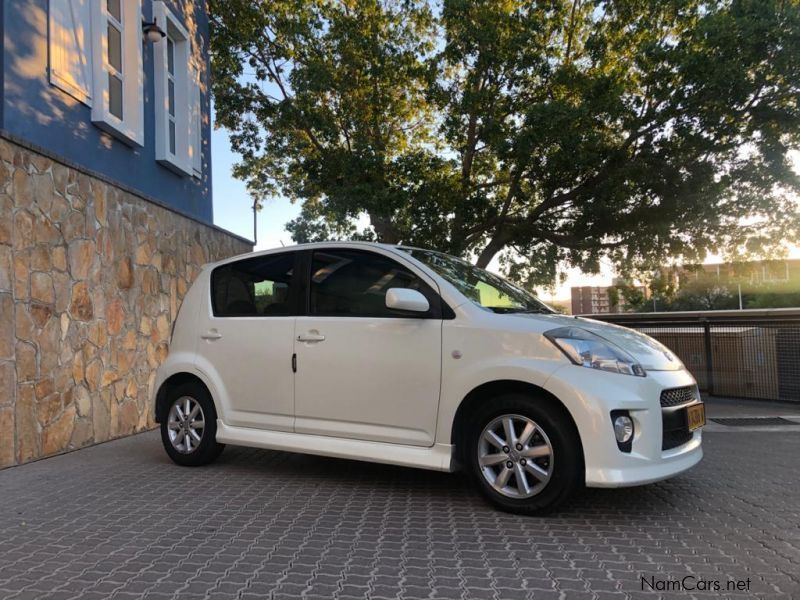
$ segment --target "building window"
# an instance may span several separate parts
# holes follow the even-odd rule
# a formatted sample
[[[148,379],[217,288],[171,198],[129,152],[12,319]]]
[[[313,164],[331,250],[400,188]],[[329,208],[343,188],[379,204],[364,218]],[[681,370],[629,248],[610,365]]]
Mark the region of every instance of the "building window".
[[[156,132],[156,158],[161,164],[182,175],[199,176],[201,168],[195,159],[201,154],[197,117],[200,113],[199,80],[192,51],[191,39],[183,25],[163,1],[157,0],[153,5],[153,16],[166,32],[166,37],[154,45],[155,60],[154,65]]]
[[[92,25],[94,80],[94,101],[92,107],[92,120],[94,124],[127,143],[143,145],[144,139],[143,125],[144,119],[142,50],[141,29],[141,0],[96,0],[92,4]]]
[[[106,14],[107,26],[107,57],[105,67],[108,74],[108,96],[109,112],[119,120],[123,120],[123,62],[124,58],[123,47],[123,16],[121,6],[121,0],[107,0],[107,10]]]
[[[176,156],[176,125],[175,121],[176,113],[175,90],[175,62],[174,58],[175,50],[175,42],[172,36],[169,32],[167,35],[167,75],[168,97],[168,127],[169,133],[168,137],[169,141],[168,147],[170,155]]]

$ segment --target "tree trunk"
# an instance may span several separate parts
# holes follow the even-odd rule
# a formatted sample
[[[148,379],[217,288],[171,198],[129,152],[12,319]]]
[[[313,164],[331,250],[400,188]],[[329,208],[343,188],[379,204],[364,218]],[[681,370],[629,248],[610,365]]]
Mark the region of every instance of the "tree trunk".
[[[399,235],[389,221],[386,219],[370,213],[370,223],[376,233],[379,242],[389,244],[398,244],[401,240]]]
[[[480,268],[486,268],[496,254],[503,249],[508,241],[507,236],[498,231],[479,255],[476,262],[476,266]]]

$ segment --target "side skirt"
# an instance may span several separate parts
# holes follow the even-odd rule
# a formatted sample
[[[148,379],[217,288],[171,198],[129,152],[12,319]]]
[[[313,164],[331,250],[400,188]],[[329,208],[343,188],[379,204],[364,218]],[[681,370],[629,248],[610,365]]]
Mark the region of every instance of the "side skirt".
[[[412,446],[370,441],[340,438],[229,426],[218,419],[216,439],[220,443],[348,459],[449,472],[455,471],[457,466],[453,457],[454,446],[447,444],[435,444],[431,447]]]

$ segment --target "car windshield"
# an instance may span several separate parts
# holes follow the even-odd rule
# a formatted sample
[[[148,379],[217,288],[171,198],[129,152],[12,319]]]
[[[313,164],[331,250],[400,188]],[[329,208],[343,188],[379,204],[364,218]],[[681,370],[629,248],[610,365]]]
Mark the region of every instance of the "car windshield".
[[[409,254],[429,267],[455,287],[475,304],[498,313],[542,313],[549,314],[554,312],[531,293],[514,285],[502,278],[483,269],[476,267],[461,259],[445,254],[428,250],[401,247],[400,249]]]

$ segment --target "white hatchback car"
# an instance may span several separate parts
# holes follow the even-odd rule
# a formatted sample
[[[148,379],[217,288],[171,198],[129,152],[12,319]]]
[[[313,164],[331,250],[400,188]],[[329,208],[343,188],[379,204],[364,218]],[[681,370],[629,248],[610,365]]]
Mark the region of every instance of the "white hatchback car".
[[[204,267],[185,298],[174,327],[168,357],[158,371],[154,388],[155,411],[166,451],[177,464],[193,466],[214,461],[226,443],[448,471],[463,466],[487,499],[506,511],[531,513],[554,507],[582,485],[597,487],[631,486],[665,479],[689,469],[702,458],[701,430],[706,418],[695,380],[675,356],[655,340],[632,330],[587,319],[557,315],[531,294],[490,273],[451,256],[427,250],[377,244],[336,242],[304,245],[239,256]]]

